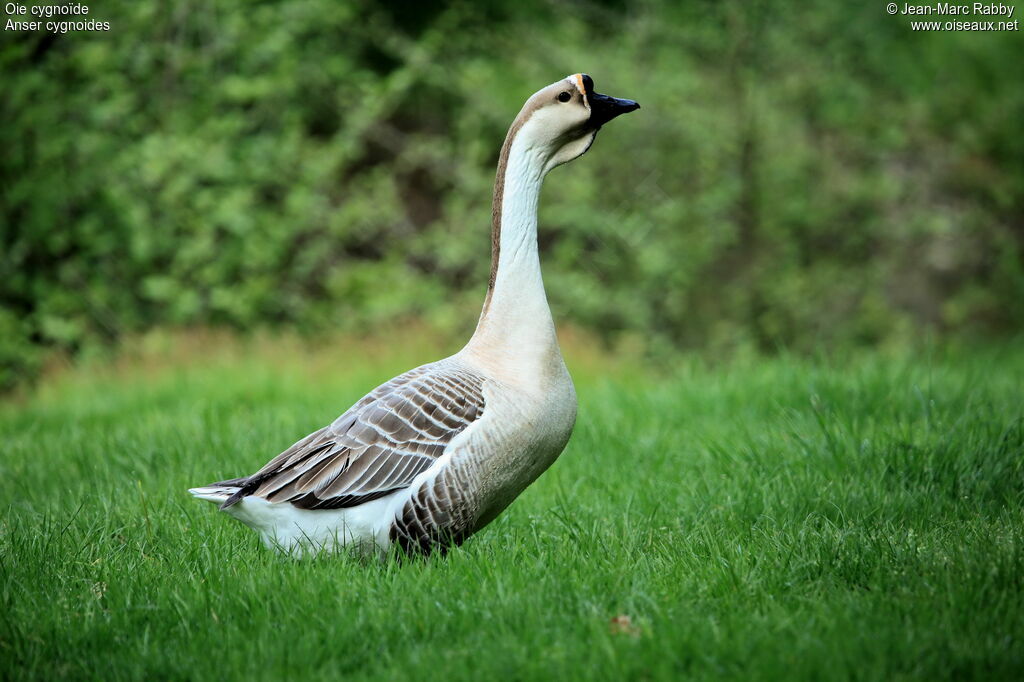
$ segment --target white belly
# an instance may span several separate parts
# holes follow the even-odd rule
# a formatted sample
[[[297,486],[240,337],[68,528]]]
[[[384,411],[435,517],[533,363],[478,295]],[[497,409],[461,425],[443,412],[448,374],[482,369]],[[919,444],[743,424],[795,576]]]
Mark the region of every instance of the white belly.
[[[395,502],[394,498],[409,491],[400,491],[355,507],[332,510],[308,510],[299,508],[289,503],[271,503],[260,497],[248,496],[224,511],[256,531],[266,546],[298,557],[323,551],[333,551],[348,546],[363,554],[383,553],[389,546],[388,532],[390,527],[389,511]]]

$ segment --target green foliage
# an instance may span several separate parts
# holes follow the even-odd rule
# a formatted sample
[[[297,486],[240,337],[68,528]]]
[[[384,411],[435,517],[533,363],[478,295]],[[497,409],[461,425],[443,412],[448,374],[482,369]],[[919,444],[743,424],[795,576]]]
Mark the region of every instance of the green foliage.
[[[499,518],[446,558],[378,565],[332,557],[293,562],[263,549],[254,533],[184,491],[189,486],[253,471],[300,435],[323,425],[369,388],[416,361],[406,356],[354,366],[346,349],[315,352],[284,346],[256,354],[234,350],[186,367],[126,367],[120,374],[76,372],[46,386],[22,405],[0,409],[0,438],[4,443],[0,496],[7,504],[0,525],[0,678],[5,680],[280,679],[1004,680],[1019,679],[1024,659],[1024,427],[1020,397],[1024,360],[1020,347],[999,352],[887,358],[877,353],[839,363],[777,358],[715,367],[687,360],[655,381],[635,371],[620,377],[588,374],[569,356],[582,401],[576,432],[564,455]]]
[[[541,210],[541,238],[550,298],[559,318],[606,334],[640,333],[662,347],[797,349],[906,340],[924,329],[977,335],[1019,331],[1024,325],[1024,139],[1024,93],[1010,72],[1023,55],[1018,33],[917,33],[876,5],[763,2],[520,3],[502,10],[476,5],[388,8],[372,2],[321,0],[253,3],[229,0],[195,6],[121,0],[92,7],[109,33],[2,35],[0,278],[2,383],[32,370],[39,347],[73,348],[157,325],[291,326],[314,332],[409,316],[465,331],[474,321],[487,271],[490,190],[497,151],[509,122],[530,92],[570,72],[588,70],[603,91],[640,100],[643,111],[609,125],[587,157],[550,177]]]

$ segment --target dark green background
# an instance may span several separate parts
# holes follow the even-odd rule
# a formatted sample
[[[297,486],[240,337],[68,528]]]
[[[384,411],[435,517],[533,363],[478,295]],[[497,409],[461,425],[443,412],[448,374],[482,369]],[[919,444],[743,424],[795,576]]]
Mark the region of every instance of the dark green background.
[[[1024,98],[1021,33],[914,33],[908,17],[886,15],[884,3],[788,2],[533,2],[382,7],[371,1],[92,2],[89,18],[111,23],[107,33],[1,33],[0,384],[31,376],[47,350],[90,348],[157,325],[297,328],[311,333],[414,320],[466,335],[475,321],[488,269],[488,218],[493,167],[507,126],[530,93],[571,72],[588,71],[602,92],[639,100],[644,109],[606,127],[588,156],[549,177],[542,202],[540,239],[549,294],[557,319],[594,331],[610,341],[640,335],[651,350],[796,349],[906,343],[923,335],[984,338],[1017,334],[1024,325]]]

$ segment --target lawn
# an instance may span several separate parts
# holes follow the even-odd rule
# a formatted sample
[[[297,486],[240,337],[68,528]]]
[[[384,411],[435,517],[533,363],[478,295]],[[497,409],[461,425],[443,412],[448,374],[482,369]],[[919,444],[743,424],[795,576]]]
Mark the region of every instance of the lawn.
[[[292,341],[223,342],[212,336],[181,352],[174,343],[105,365],[94,363],[54,374],[34,392],[0,406],[0,496],[6,508],[0,527],[0,679],[446,679],[923,679],[1021,679],[1024,658],[1024,348],[1018,347],[706,362],[686,357],[658,373],[604,362],[579,341],[567,350],[581,402],[575,436],[558,462],[495,522],[447,556],[408,562],[365,563],[339,556],[297,561],[265,551],[252,532],[185,492],[191,486],[251,472],[294,440],[330,420],[377,383],[433,355],[434,348],[389,352],[370,342],[311,347]]]

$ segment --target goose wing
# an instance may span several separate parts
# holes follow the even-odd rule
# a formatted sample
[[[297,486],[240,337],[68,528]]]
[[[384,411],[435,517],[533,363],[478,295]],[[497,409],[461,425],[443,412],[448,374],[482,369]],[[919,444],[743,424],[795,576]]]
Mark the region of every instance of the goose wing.
[[[280,454],[252,476],[230,482],[240,488],[223,503],[222,508],[230,507],[245,496],[255,495],[273,502],[288,502],[303,509],[332,509],[355,506],[409,486],[417,475],[429,468],[441,455],[452,439],[482,415],[484,408],[482,377],[463,368],[446,363],[434,363],[410,371],[378,387],[328,426],[309,435]]]

